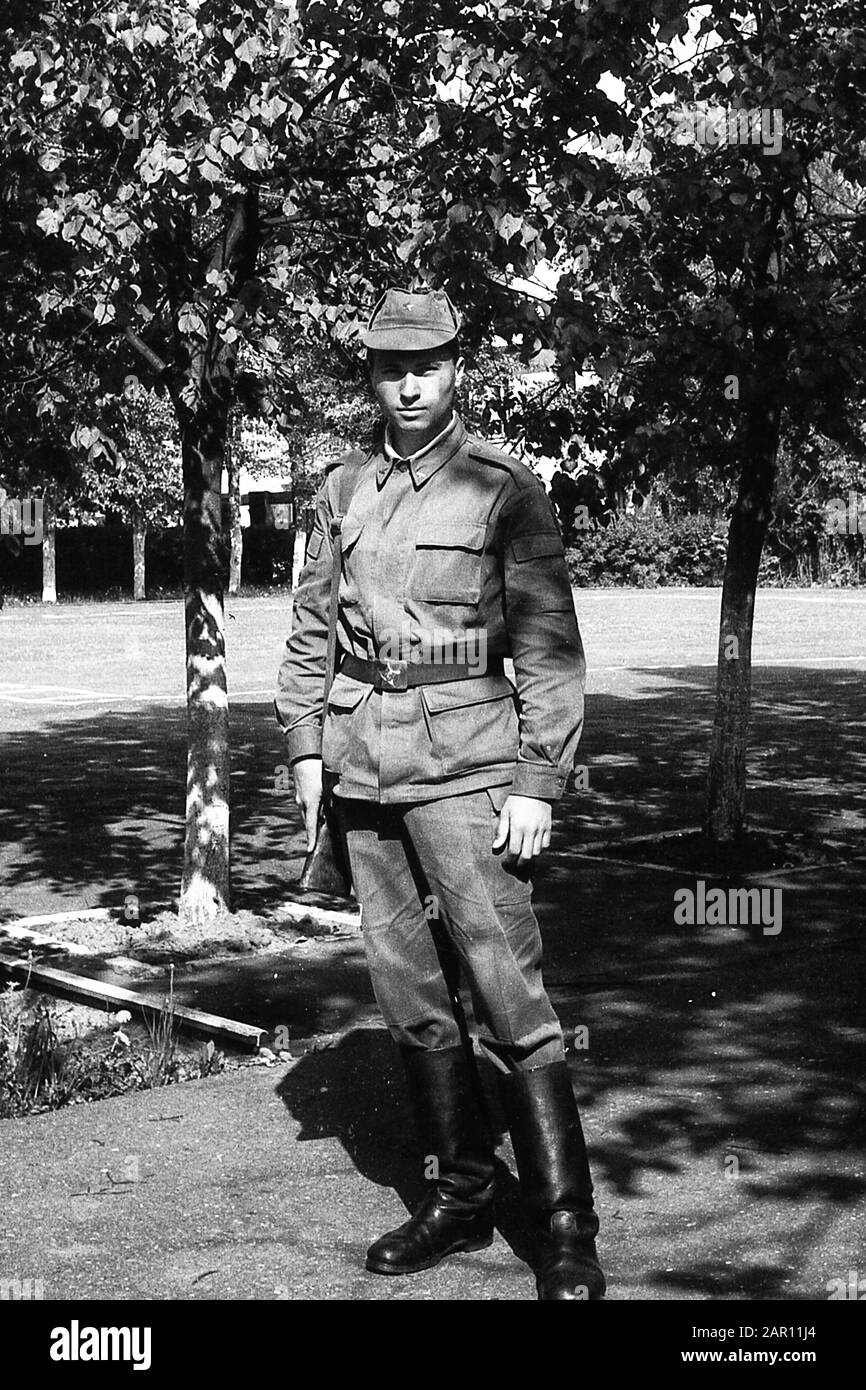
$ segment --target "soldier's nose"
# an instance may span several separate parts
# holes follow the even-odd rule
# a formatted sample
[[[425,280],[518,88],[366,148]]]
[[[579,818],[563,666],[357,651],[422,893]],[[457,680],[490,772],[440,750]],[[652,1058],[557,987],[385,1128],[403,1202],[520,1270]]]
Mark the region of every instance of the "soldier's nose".
[[[411,375],[407,375],[401,384],[401,395],[405,398],[415,398],[419,393],[419,386],[416,378]]]

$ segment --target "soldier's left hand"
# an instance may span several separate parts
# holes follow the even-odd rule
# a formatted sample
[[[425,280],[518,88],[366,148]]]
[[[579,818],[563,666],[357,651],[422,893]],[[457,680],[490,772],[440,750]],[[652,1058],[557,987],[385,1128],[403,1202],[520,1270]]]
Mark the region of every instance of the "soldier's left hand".
[[[500,813],[496,836],[493,843],[494,853],[505,848],[505,862],[516,862],[520,866],[525,866],[550,845],[552,813],[550,803],[534,798],[510,794],[506,800]]]

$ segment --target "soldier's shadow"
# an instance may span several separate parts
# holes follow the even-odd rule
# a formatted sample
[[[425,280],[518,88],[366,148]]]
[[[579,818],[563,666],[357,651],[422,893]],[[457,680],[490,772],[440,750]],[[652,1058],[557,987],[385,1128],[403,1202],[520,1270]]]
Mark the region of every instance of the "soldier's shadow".
[[[412,1118],[397,1049],[385,1029],[366,1028],[347,1033],[336,1046],[304,1055],[278,1085],[277,1093],[300,1126],[297,1142],[328,1137],[337,1138],[360,1174],[377,1185],[394,1189],[410,1213],[426,1194],[421,1159],[414,1137]],[[533,1267],[538,1249],[517,1181],[501,1158],[496,1158],[496,1227],[517,1258]],[[495,1137],[502,1138],[504,1127],[492,1072],[482,1060],[479,1070]],[[358,1232],[361,1239],[373,1240],[384,1231]]]

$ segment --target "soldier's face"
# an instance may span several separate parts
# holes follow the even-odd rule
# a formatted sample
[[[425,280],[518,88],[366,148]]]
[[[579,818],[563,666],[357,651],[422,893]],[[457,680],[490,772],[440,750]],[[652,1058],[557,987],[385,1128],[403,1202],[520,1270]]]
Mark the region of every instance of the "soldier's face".
[[[399,436],[434,438],[450,417],[454,393],[463,376],[463,359],[453,359],[446,348],[418,351],[375,351],[370,366],[371,381],[374,393],[383,411]]]

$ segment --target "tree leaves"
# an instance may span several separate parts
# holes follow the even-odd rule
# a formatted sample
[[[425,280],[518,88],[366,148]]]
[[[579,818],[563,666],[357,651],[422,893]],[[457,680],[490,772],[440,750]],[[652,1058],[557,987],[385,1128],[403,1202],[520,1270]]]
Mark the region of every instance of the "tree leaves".
[[[147,23],[142,30],[142,35],[143,41],[152,47],[159,47],[167,42],[170,36],[167,30],[157,23]]]
[[[209,182],[215,184],[220,182],[223,177],[223,173],[222,160],[212,156],[205,152],[197,164],[198,169],[202,177]]]
[[[178,313],[177,320],[178,328],[181,334],[206,339],[208,335],[207,325],[198,308],[195,304],[188,302],[182,305]]]
[[[246,38],[235,50],[236,56],[240,62],[252,68],[256,60],[263,51],[263,46],[257,37],[253,35]]]
[[[63,221],[62,213],[56,208],[50,207],[46,207],[41,210],[36,218],[36,224],[38,228],[48,235],[53,235],[59,232]]]
[[[257,139],[253,138],[249,144],[245,145],[240,155],[240,162],[247,168],[254,172],[260,172],[266,169],[271,159],[271,148],[269,142],[263,138]]]
[[[758,78],[750,51],[735,48],[738,19],[715,6],[709,30],[725,40],[691,76],[671,67],[672,55],[659,47],[686,32],[679,8],[655,5],[655,20],[617,1],[585,9],[576,27],[562,6],[521,5],[512,0],[451,10],[434,31],[418,6],[396,5],[384,11],[343,0],[307,4],[300,24],[295,6],[215,0],[196,8],[168,0],[141,13],[117,0],[102,28],[88,27],[86,52],[64,13],[52,11],[38,40],[22,34],[15,66],[20,100],[11,118],[37,142],[43,173],[68,181],[45,189],[33,219],[41,234],[64,239],[77,255],[70,299],[115,305],[117,327],[136,321],[164,354],[183,315],[182,336],[203,344],[202,325],[218,349],[282,316],[318,332],[329,308],[346,301],[333,323],[344,325],[401,265],[406,279],[449,284],[468,309],[469,331],[484,334],[496,326],[516,343],[560,345],[565,371],[590,349],[599,361],[618,354],[612,327],[620,314],[637,348],[646,349],[636,305],[655,315],[668,285],[676,285],[675,313],[705,286],[700,256],[722,258],[724,299],[732,301],[728,267],[742,262],[746,230],[760,213],[770,172],[729,145],[706,151],[659,141],[640,168],[629,143],[639,109],[648,115],[665,83],[681,103],[691,90],[706,104],[725,107]],[[566,263],[589,245],[591,268],[573,286],[574,303],[558,327],[543,307],[508,288],[546,256]],[[245,190],[260,200],[260,247],[219,286],[205,278]],[[800,119],[821,120],[840,100],[836,86],[817,112],[798,62],[779,55],[775,71]],[[597,89],[599,73],[600,52],[630,89],[629,106],[618,106]],[[36,78],[42,74],[58,87],[49,126]],[[834,50],[822,30],[815,53]],[[847,169],[858,156],[839,148]]]

